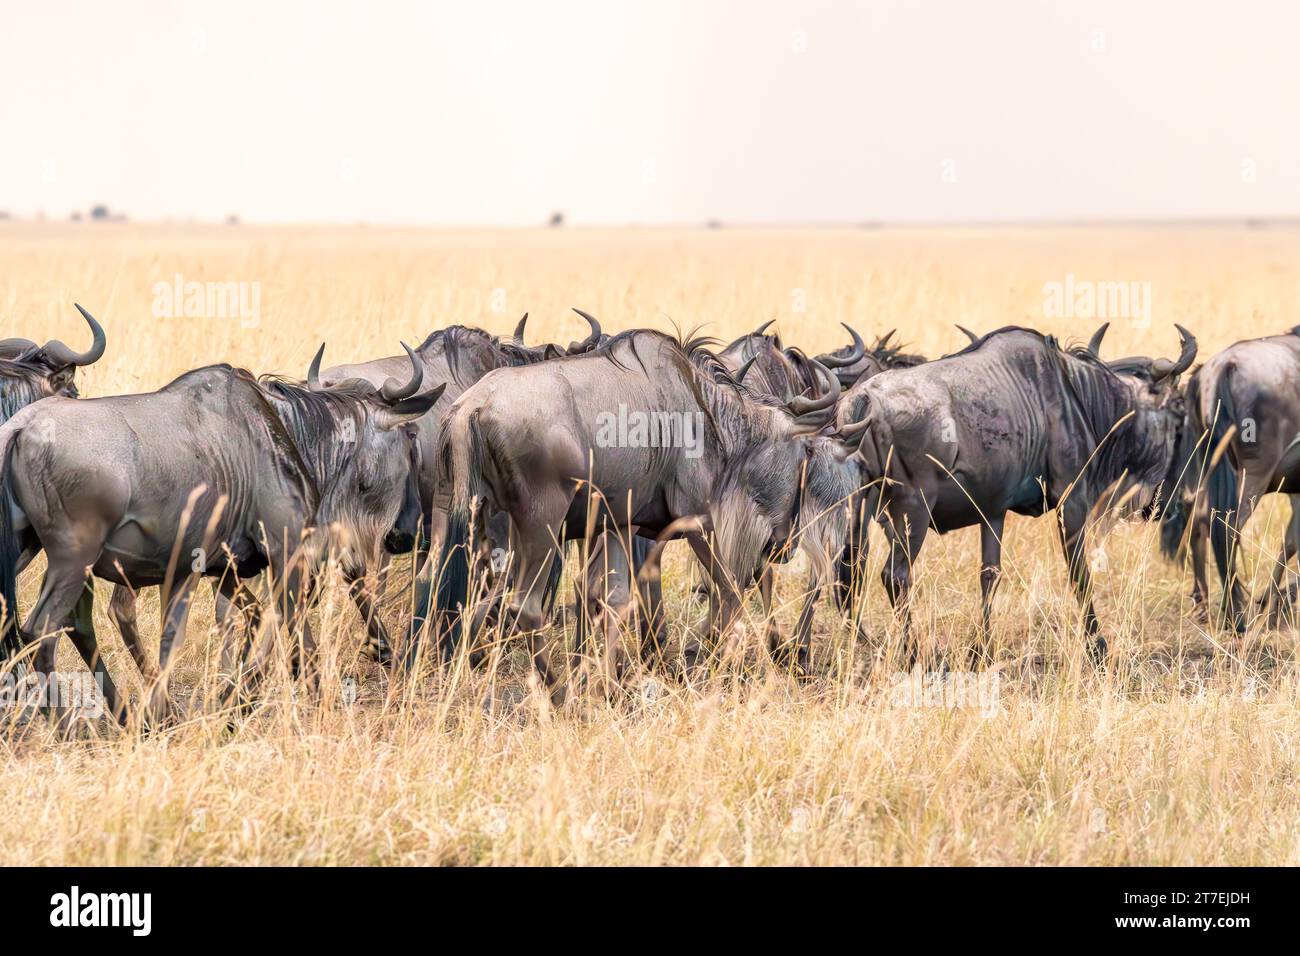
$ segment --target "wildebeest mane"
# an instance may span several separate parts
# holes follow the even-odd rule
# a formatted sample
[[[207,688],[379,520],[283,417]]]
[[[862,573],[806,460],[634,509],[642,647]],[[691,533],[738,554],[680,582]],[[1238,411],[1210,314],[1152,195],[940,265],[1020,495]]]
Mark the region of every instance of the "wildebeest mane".
[[[480,369],[466,375],[469,358],[476,350],[482,357],[484,366],[489,369],[505,366],[520,366],[534,363],[536,359],[528,350],[500,340],[494,335],[476,327],[460,325],[454,325],[430,333],[415,351],[419,354],[440,349],[446,361],[449,373],[454,381],[463,388],[477,380]]]
[[[1143,460],[1143,453],[1156,450],[1144,447],[1134,428],[1135,423],[1132,417],[1119,424],[1131,412],[1137,412],[1130,390],[1114,369],[1083,346],[1073,346],[1066,349],[1056,348],[1063,387],[1073,398],[1083,421],[1089,429],[1089,437],[1096,451],[1088,467],[1090,477],[1104,486],[1119,480],[1132,462]],[[1054,337],[1046,336],[1045,343],[1056,346]]]
[[[45,368],[19,360],[0,360],[0,423],[6,421],[24,407],[47,396],[37,379],[43,379],[48,374]]]
[[[1037,338],[1055,359],[1062,393],[1072,398],[1095,452],[1088,466],[1089,477],[1105,485],[1118,480],[1124,471],[1123,463],[1135,457],[1136,448],[1130,448],[1133,422],[1131,418],[1118,428],[1113,427],[1134,408],[1131,392],[1114,369],[1083,345],[1062,346],[1056,337],[1024,326],[1009,325],[990,332],[978,338],[952,357],[976,351],[991,337],[1010,332],[1027,333]]]
[[[878,338],[875,344],[867,352],[872,355],[887,368],[908,368],[923,364],[928,361],[926,357],[918,353],[910,353],[902,351],[908,346],[902,344],[896,345],[888,344],[887,339]],[[852,346],[843,346],[836,352],[848,353]]]

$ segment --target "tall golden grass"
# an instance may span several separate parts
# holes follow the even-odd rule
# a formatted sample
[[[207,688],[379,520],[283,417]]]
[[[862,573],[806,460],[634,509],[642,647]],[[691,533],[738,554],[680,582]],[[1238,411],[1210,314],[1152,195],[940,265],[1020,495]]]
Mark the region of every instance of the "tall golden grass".
[[[955,675],[948,695],[898,682],[897,630],[874,576],[882,556],[874,549],[862,641],[826,606],[816,618],[814,679],[798,684],[766,661],[756,602],[724,667],[686,683],[639,670],[614,699],[583,693],[556,711],[534,685],[522,647],[501,644],[485,670],[458,668],[405,684],[357,658],[362,626],[339,586],[328,589],[316,620],[325,677],[319,702],[281,676],[268,685],[261,708],[233,726],[210,706],[218,640],[204,588],[172,686],[186,718],[174,730],[126,734],[102,722],[68,741],[40,720],[0,739],[0,863],[151,864],[574,863],[755,864],[1294,864],[1300,861],[1299,729],[1294,630],[1256,627],[1239,640],[1192,620],[1185,571],[1158,558],[1154,527],[1122,521],[1100,530],[1094,547],[1098,606],[1113,654],[1106,674],[1090,672],[1051,519],[1009,521],[994,624],[997,663],[972,698]],[[724,340],[774,317],[785,340],[813,353],[842,343],[841,320],[872,336],[896,327],[902,340],[931,356],[963,344],[954,321],[983,332],[1007,323],[1031,324],[1069,340],[1085,340],[1099,322],[1045,317],[1043,284],[1064,279],[1151,282],[1152,323],[1114,322],[1104,354],[1173,354],[1177,320],[1198,334],[1203,357],[1237,339],[1284,330],[1297,322],[1300,238],[1293,230],[1187,229],[447,231],[0,223],[0,334],[84,341],[76,300],[104,322],[110,351],[79,380],[85,397],[156,389],[182,370],[217,361],[301,375],[321,340],[329,362],[373,358],[455,321],[505,333],[528,310],[530,339],[567,342],[585,331],[570,305],[593,311],[611,331],[637,325],[703,327]],[[976,634],[978,537],[972,529],[929,540],[917,568],[916,627],[924,642],[959,650]],[[260,321],[153,317],[154,284],[184,280],[260,282]],[[1260,592],[1284,524],[1285,505],[1258,512],[1247,539],[1247,571]],[[685,556],[666,561],[670,631],[676,639],[701,620]],[[108,591],[100,584],[95,622],[113,674],[137,697],[142,689],[105,613]],[[803,577],[779,574],[776,618],[791,629]],[[140,613],[147,639],[157,641],[157,595],[145,593]],[[384,608],[390,626],[399,626],[405,592],[397,581]],[[19,599],[29,608],[40,582],[38,567],[25,575]],[[68,646],[61,667],[81,666]]]

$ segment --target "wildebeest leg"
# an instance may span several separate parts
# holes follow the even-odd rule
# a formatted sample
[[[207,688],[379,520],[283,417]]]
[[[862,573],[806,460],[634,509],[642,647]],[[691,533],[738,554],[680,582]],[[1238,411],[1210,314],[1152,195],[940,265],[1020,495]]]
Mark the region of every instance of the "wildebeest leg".
[[[55,669],[58,639],[62,632],[73,627],[73,612],[87,585],[85,569],[94,563],[94,557],[86,553],[68,553],[61,551],[47,552],[49,563],[38,600],[29,615],[22,632],[26,641],[40,641],[35,658],[35,668],[48,692]],[[53,705],[48,697],[42,709],[48,714],[57,715],[61,723],[66,716],[62,707]]]
[[[811,643],[811,631],[817,603],[823,590],[822,581],[814,571],[809,577],[799,617],[796,623],[794,640],[796,653],[793,661],[797,674],[804,675],[808,673]],[[788,649],[785,655],[777,658],[779,663],[789,666]]]
[[[775,622],[773,609],[774,570],[772,564],[767,564],[758,575],[758,587],[763,610],[766,640],[770,655],[776,660],[781,661],[783,657],[788,657],[788,649],[783,651],[784,641],[781,631]]]
[[[851,611],[855,587],[861,589],[867,556],[867,538],[869,523],[861,505],[853,510],[845,548],[841,552],[836,563],[836,580],[834,584],[834,594],[837,606],[844,613]]]
[[[438,560],[446,530],[447,516],[445,510],[435,508],[427,513],[417,543],[414,560],[415,578],[413,583],[414,601],[413,617],[408,630],[408,645],[412,647],[425,631],[434,593],[437,586]]]
[[[109,712],[121,724],[125,724],[125,709],[98,649],[93,623],[94,584],[92,580],[87,580],[73,613],[73,625],[70,636],[76,648],[95,677]]]
[[[1093,639],[1089,654],[1094,664],[1100,665],[1104,663],[1107,653],[1107,642],[1101,634],[1092,599],[1090,570],[1088,566],[1086,525],[1090,506],[1076,488],[1076,494],[1072,494],[1060,508],[1060,536],[1070,578],[1083,609],[1083,621],[1086,635]]]
[[[976,647],[972,653],[972,660],[976,665],[987,664],[991,655],[991,615],[992,603],[1001,579],[1001,542],[1004,526],[1005,514],[989,517],[981,526],[981,566],[980,570],[981,610],[980,630]]]
[[[1209,616],[1207,567],[1208,561],[1207,549],[1209,538],[1208,523],[1203,515],[1199,514],[1194,517],[1188,543],[1193,581],[1192,601],[1194,618],[1208,622]]]
[[[1226,625],[1240,633],[1245,631],[1246,623],[1247,596],[1237,573],[1238,556],[1243,532],[1260,496],[1270,490],[1265,483],[1266,479],[1247,474],[1240,490],[1237,511],[1212,515],[1211,521],[1223,522],[1226,533],[1226,547],[1221,555],[1217,546],[1215,556],[1223,586],[1223,608]]]
[[[109,606],[109,613],[115,624],[129,653],[136,665],[147,687],[157,680],[158,674],[157,668],[147,652],[138,629],[137,600],[135,593],[127,586],[118,584],[114,586]]]
[[[1292,596],[1290,587],[1285,583],[1289,564],[1300,548],[1300,495],[1288,495],[1291,505],[1291,511],[1279,556],[1273,568],[1271,590],[1265,599],[1269,608],[1268,622],[1270,627],[1277,628],[1283,623],[1292,605]]]
[[[577,659],[590,653],[592,623],[600,611],[601,586],[607,573],[605,549],[606,545],[606,534],[602,532],[591,538],[587,551],[586,564],[574,582],[574,605],[575,633],[574,655]]]
[[[632,656],[625,644],[633,612],[645,610],[636,606],[632,583],[631,559],[627,543],[617,528],[607,528],[596,538],[584,575],[584,600],[578,614],[587,618],[590,631],[600,646],[595,650],[600,657],[598,689],[609,696],[622,680]]]
[[[160,723],[167,719],[171,710],[168,688],[172,658],[183,646],[186,624],[195,586],[198,579],[194,576],[186,576],[176,583],[169,594],[165,595],[165,608],[159,646],[159,677],[153,683],[150,695],[149,713],[150,721]]]
[[[653,540],[635,534],[631,540],[631,572],[636,580],[644,613],[641,619],[641,654],[643,662],[650,664],[661,662],[665,652],[665,619],[661,576],[657,574],[644,578],[641,573],[647,559],[654,546]]]
[[[368,638],[365,651],[369,658],[381,664],[389,664],[393,658],[387,630],[374,602],[366,574],[358,575],[345,571],[344,576],[349,588],[350,595],[366,626]],[[381,584],[379,588],[381,594],[383,589]]]
[[[708,648],[698,636],[691,636],[683,651],[683,661],[688,672],[700,664],[707,651],[714,647],[722,631],[723,598],[721,593],[732,589],[714,554],[713,535],[707,536],[699,532],[686,534],[686,538],[697,560],[706,573],[710,584],[708,592],[709,606],[707,633]]]
[[[919,657],[918,648],[911,635],[911,613],[910,600],[914,563],[924,542],[928,529],[928,516],[923,504],[895,500],[889,506],[882,525],[889,547],[889,553],[881,572],[882,582],[896,615],[901,623],[905,655],[909,667],[915,666]]]
[[[515,580],[516,588],[510,604],[510,618],[517,629],[526,635],[535,669],[547,686],[554,706],[562,706],[566,693],[565,682],[555,668],[552,654],[554,639],[546,630],[547,620],[545,594],[552,561],[561,560],[551,528],[540,520],[525,533],[517,533],[521,525],[517,522],[512,523],[512,532],[517,534],[515,548],[518,573]]]
[[[319,669],[317,665],[317,648],[309,621],[304,614],[297,632],[297,639],[292,642],[290,658],[290,675],[296,680],[302,678],[312,695],[319,695],[320,687]]]
[[[239,693],[250,676],[249,657],[253,649],[255,638],[261,626],[261,607],[256,598],[245,585],[233,576],[224,576],[217,585],[216,608],[216,621],[222,636],[221,669],[229,675],[230,683],[222,696],[223,703],[229,701],[232,695]],[[241,703],[247,703],[246,697]]]

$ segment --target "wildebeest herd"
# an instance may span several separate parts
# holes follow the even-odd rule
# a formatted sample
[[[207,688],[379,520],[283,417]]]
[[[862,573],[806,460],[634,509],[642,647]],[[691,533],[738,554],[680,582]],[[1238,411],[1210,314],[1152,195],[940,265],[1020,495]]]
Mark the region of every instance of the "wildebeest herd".
[[[643,328],[607,335],[589,313],[590,335],[567,346],[524,344],[526,315],[509,338],[461,325],[438,330],[403,355],[321,370],[322,346],[303,381],[216,364],[187,372],[154,393],[80,399],[74,373],[106,353],[105,331],[78,305],[93,335],[88,351],[16,338],[0,341],[0,594],[3,605],[3,661],[48,675],[65,632],[101,682],[108,707],[123,721],[127,712],[99,653],[92,619],[93,575],[116,585],[109,611],[150,690],[149,716],[167,715],[166,679],[200,578],[212,579],[219,622],[232,634],[224,659],[228,694],[246,699],[265,672],[269,647],[288,647],[292,672],[314,680],[314,643],[307,617],[327,563],[335,561],[367,626],[372,656],[399,669],[465,652],[476,662],[487,632],[525,637],[538,672],[558,702],[567,690],[566,636],[553,623],[566,554],[576,554],[574,653],[603,646],[607,676],[616,682],[628,658],[621,641],[632,633],[648,666],[699,667],[735,624],[751,587],[771,610],[774,566],[803,550],[810,576],[793,636],[784,637],[768,613],[766,641],[774,660],[800,675],[810,673],[811,626],[819,598],[829,590],[838,611],[859,623],[869,524],[879,523],[888,549],[881,575],[914,665],[908,610],[914,565],[928,532],[980,527],[981,629],[970,654],[974,667],[989,662],[989,612],[999,580],[1005,515],[1053,513],[1094,663],[1102,666],[1108,649],[1091,598],[1087,537],[1097,513],[1122,510],[1161,520],[1164,553],[1191,558],[1197,611],[1240,632],[1249,621],[1246,594],[1233,571],[1240,529],[1264,493],[1300,494],[1300,330],[1232,345],[1184,378],[1197,356],[1196,339],[1182,326],[1177,357],[1102,359],[1105,325],[1085,345],[1068,347],[1033,329],[1011,326],[978,336],[957,353],[929,361],[881,338],[870,348],[847,324],[850,344],[815,358],[785,344],[765,325],[727,345]],[[707,626],[669,661],[659,569],[663,545],[684,537],[700,567],[709,608]],[[372,582],[393,555],[416,551],[412,614],[395,641],[381,621]],[[157,664],[141,643],[134,610],[138,589],[161,588],[162,628]],[[1282,571],[1300,546],[1300,509],[1294,509],[1268,596],[1276,614],[1288,597]],[[36,603],[19,623],[17,576],[43,550],[48,565]],[[1219,612],[1211,613],[1205,571],[1208,541],[1224,588]]]

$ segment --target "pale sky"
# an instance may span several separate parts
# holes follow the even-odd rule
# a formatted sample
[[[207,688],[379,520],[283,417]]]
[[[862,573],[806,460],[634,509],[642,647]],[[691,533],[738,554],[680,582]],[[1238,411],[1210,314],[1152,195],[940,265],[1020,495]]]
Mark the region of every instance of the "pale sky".
[[[100,201],[137,219],[215,219],[493,225],[535,224],[561,209],[572,223],[952,221],[1300,216],[1300,5],[1287,0],[1205,3],[1172,0],[843,2],[480,0],[445,3],[0,1],[0,211],[60,218]]]

